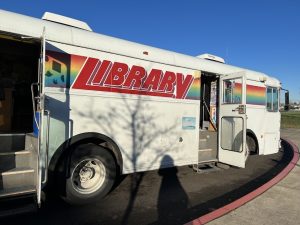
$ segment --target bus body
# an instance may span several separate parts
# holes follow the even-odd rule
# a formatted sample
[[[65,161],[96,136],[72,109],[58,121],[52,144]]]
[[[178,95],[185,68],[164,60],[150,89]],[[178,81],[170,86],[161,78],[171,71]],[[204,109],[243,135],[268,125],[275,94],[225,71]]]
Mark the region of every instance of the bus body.
[[[219,162],[243,168],[247,158],[251,151],[261,155],[276,153],[280,146],[280,118],[278,98],[280,87],[279,81],[262,73],[228,65],[211,56],[192,57],[94,33],[86,23],[47,12],[42,20],[0,10],[0,62],[1,112],[0,139],[1,143],[0,158],[1,185],[0,198],[7,198],[32,194],[40,204],[42,188],[50,181],[70,203],[88,202],[92,198],[105,195],[111,187],[117,174],[124,174],[152,170],[167,167]]]

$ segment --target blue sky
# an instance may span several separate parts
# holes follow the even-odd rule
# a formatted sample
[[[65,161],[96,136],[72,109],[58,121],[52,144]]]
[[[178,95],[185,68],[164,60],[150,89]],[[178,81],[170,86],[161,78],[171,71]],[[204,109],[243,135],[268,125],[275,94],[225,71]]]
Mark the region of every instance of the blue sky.
[[[7,10],[40,18],[45,11],[49,11],[82,20],[88,23],[92,28],[96,32],[186,54],[195,56],[204,53],[209,53],[221,56],[230,64],[260,71],[280,79],[284,87],[290,90],[292,100],[300,101],[300,1],[294,0],[263,0],[239,1],[229,0],[225,1],[219,0],[177,0],[153,0],[149,1],[135,0],[119,1],[113,0],[107,1],[85,0],[87,1],[29,0],[25,1],[11,0],[0,2],[0,8]]]

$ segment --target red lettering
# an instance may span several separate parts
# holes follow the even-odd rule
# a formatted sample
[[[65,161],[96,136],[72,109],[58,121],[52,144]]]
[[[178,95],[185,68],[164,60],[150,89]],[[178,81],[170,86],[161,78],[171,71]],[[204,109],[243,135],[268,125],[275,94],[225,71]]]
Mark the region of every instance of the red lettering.
[[[184,75],[180,73],[177,73],[177,83],[176,94],[176,98],[184,99],[186,96],[187,92],[189,89],[194,79],[195,78],[191,75],[187,75],[184,79]]]
[[[166,71],[164,76],[161,82],[159,87],[159,91],[173,92],[174,90],[175,83],[176,81],[176,77],[175,73],[168,71]]]
[[[92,58],[88,58],[79,75],[78,76],[78,77],[72,88],[77,89],[85,89],[87,82],[88,84],[89,79],[95,68],[95,67],[99,61],[98,59]]]
[[[110,69],[112,65],[111,61],[105,60],[104,60],[100,66],[100,67],[97,71],[91,83],[93,85],[99,85],[103,79],[104,78],[105,78]]]
[[[143,80],[146,75],[146,73],[145,68],[138,66],[133,65],[131,69],[124,84],[123,83],[123,87],[129,88],[133,88],[138,89],[141,87],[142,83]]]
[[[144,83],[142,87],[142,89],[147,90],[157,90],[158,88],[158,86],[162,76],[162,71],[157,69],[152,69],[149,74]]]
[[[112,67],[104,83],[104,85],[111,86],[121,86],[123,83],[128,72],[128,65],[123,63],[115,62]]]
[[[176,73],[167,71],[163,74],[162,70],[156,69],[151,70],[147,77],[147,71],[143,67],[134,65],[129,72],[128,64],[117,62],[113,63],[109,60],[105,60],[101,63],[99,59],[91,58],[87,58],[87,59],[72,87],[72,88],[76,89],[91,90],[113,92],[155,96],[168,97],[174,97],[174,95],[179,99],[185,99],[189,89],[194,81],[194,77],[190,74],[185,76],[181,73]],[[174,92],[176,84],[176,91]]]

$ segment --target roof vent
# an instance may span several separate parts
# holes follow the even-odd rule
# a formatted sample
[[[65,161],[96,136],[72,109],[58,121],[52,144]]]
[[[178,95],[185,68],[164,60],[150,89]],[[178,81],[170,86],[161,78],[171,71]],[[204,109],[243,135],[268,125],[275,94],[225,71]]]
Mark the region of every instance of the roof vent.
[[[206,53],[207,54],[203,54],[196,57],[199,58],[213,61],[225,64],[225,60],[222,58],[221,57]]]
[[[92,30],[87,23],[71,18],[67,17],[52,13],[48,12],[45,12],[42,18],[44,20],[55,22],[60,24],[64,24],[70,26],[85,30],[89,31],[93,31]]]

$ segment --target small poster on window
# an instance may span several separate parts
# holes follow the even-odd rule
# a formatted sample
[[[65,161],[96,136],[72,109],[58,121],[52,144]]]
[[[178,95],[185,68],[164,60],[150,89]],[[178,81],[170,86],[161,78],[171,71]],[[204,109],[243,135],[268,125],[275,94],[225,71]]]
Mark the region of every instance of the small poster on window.
[[[210,106],[216,106],[217,104],[217,82],[215,81],[216,82],[212,82],[211,85],[211,93],[210,97],[211,101],[210,102]]]
[[[194,117],[182,117],[182,129],[185,130],[195,130],[196,128],[196,118]]]

